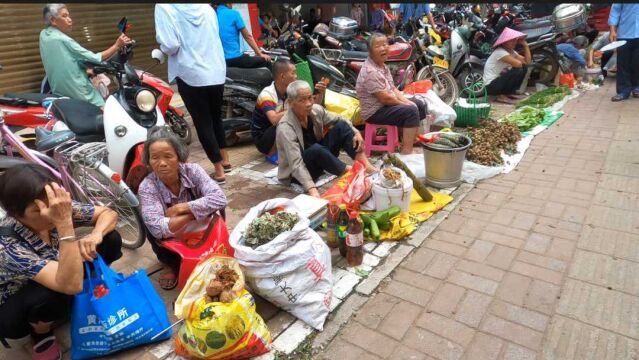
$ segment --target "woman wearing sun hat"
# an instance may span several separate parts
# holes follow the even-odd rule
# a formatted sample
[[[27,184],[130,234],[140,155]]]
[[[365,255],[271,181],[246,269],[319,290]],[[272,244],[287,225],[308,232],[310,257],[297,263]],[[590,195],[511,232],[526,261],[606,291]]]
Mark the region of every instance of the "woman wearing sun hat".
[[[526,34],[506,27],[493,45],[494,50],[488,59],[484,68],[484,80],[489,95],[497,95],[496,101],[513,105],[514,101],[521,98],[514,94],[521,86],[526,76],[527,70],[527,65],[531,64],[532,60],[531,52],[526,41]],[[519,43],[523,48],[523,56],[514,50]]]

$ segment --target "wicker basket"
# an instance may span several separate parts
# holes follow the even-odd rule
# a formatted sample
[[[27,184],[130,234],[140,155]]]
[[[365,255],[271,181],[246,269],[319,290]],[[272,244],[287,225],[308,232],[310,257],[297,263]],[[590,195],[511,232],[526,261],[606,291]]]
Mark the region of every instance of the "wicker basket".
[[[455,126],[460,127],[479,127],[479,118],[487,118],[491,109],[490,101],[489,103],[486,87],[480,81],[461,91],[462,95],[467,92],[468,98],[465,99],[465,104],[460,101],[463,98],[459,97],[454,105],[454,109],[457,115],[457,118],[455,122]],[[483,97],[479,98],[475,95],[483,87]]]
[[[309,64],[296,54],[293,54],[293,58],[295,62],[297,77],[298,80],[302,80],[307,81],[311,89],[314,89],[314,84],[311,70]]]

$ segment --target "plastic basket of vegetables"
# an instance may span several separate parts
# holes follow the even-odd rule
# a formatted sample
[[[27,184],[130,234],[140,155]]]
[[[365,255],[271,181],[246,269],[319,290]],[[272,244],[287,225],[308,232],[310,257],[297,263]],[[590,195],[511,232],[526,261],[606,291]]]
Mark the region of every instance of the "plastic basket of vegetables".
[[[459,97],[454,105],[454,109],[457,115],[455,126],[460,127],[479,127],[479,119],[485,118],[489,115],[491,108],[486,89],[482,82],[477,82],[462,91],[462,96]],[[477,97],[477,93],[482,91],[483,88],[483,96]],[[465,93],[469,94],[467,98],[462,97]]]

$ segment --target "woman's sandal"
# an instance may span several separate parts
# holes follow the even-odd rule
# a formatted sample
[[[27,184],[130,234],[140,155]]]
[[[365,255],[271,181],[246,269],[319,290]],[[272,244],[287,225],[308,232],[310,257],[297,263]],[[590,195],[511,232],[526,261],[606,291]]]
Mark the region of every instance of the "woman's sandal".
[[[55,336],[50,336],[43,339],[39,342],[33,346],[32,359],[38,360],[43,359],[62,359],[62,354],[61,349],[59,345]]]
[[[178,283],[177,275],[171,271],[168,271],[162,274],[161,274],[158,280],[159,284],[161,288],[168,291],[171,290],[175,289]]]
[[[232,165],[230,164],[226,164],[228,165],[223,165],[224,173],[230,173],[232,170]]]
[[[226,183],[226,179],[223,175],[223,177],[218,177],[212,176],[213,180],[217,182],[219,186],[220,185],[224,185]]]

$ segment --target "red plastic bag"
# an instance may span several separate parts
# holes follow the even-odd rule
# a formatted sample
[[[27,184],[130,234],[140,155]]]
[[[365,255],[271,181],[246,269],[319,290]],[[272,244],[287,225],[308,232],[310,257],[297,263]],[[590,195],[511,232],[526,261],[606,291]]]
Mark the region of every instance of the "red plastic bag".
[[[416,81],[409,84],[405,87],[403,92],[406,94],[424,94],[431,90],[432,86],[432,82],[429,80],[418,80],[420,81]]]
[[[575,81],[574,74],[572,73],[568,73],[564,74],[561,74],[560,77],[559,83],[560,85],[570,87],[568,88],[573,89],[575,85]]]
[[[370,197],[372,185],[369,178],[366,175],[366,166],[360,161],[356,161],[350,170],[349,170],[339,178],[337,182],[322,195],[322,198],[328,200],[328,201],[335,200],[337,204],[346,204],[348,208],[359,208],[359,205],[365,201]]]

